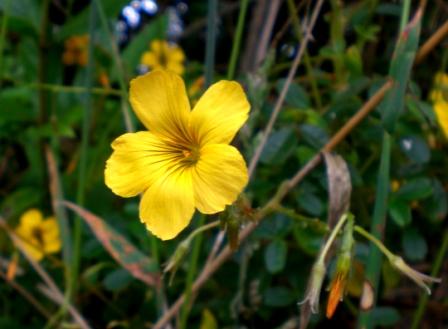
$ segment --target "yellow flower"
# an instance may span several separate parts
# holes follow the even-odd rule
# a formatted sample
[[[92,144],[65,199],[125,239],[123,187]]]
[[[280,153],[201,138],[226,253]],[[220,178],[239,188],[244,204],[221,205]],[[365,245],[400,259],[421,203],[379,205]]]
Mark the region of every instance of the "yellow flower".
[[[164,69],[169,70],[179,75],[183,74],[184,70],[184,65],[185,55],[182,49],[178,45],[169,43],[165,41],[161,40],[155,40],[151,42],[149,51],[144,52],[141,58],[141,64],[146,65],[150,70],[159,69]]]
[[[36,209],[30,209],[21,216],[19,225],[15,230],[15,232],[19,237],[23,243],[24,249],[28,255],[37,261],[39,261],[43,258],[45,254],[57,252],[61,249],[61,243],[59,235],[59,230],[57,222],[54,217],[49,217],[44,220],[41,212]]]
[[[434,103],[433,107],[439,124],[446,138],[448,138],[448,75],[442,72],[438,72],[435,76],[434,81],[434,87],[430,94],[430,98]]]
[[[448,138],[448,102],[436,102],[433,106],[435,112],[437,117],[438,122],[446,138]]]
[[[246,185],[248,180],[247,169],[244,159],[235,147],[228,145],[247,119],[250,107],[242,87],[235,81],[220,81],[209,88],[191,111],[184,83],[179,76],[169,71],[155,70],[131,81],[130,92],[130,101],[137,116],[149,131],[125,134],[117,138],[112,144],[114,151],[106,163],[105,176],[106,185],[116,194],[125,197],[132,197],[144,193],[140,202],[140,219],[153,234],[164,240],[175,238],[188,225],[196,208],[203,214],[213,214],[224,210],[225,206],[232,204]]]
[[[88,59],[88,51],[89,35],[82,35],[80,36],[75,36],[71,37],[65,41],[65,50],[62,57],[63,63],[67,65],[73,65],[86,66]]]
[[[448,74],[441,72],[437,72],[434,78],[434,87],[430,94],[430,98],[432,102],[436,103],[439,102],[448,102]]]

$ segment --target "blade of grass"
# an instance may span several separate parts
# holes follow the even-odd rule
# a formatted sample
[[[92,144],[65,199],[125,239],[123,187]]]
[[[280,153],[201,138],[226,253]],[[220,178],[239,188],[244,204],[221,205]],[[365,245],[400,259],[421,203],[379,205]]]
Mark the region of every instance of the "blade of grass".
[[[49,182],[53,211],[57,219],[62,243],[63,258],[65,267],[65,279],[66,288],[69,289],[72,281],[70,268],[72,260],[72,247],[69,227],[68,222],[68,217],[65,208],[60,203],[64,198],[60,179],[55,158],[53,152],[49,146],[46,146],[45,150],[46,152]]]
[[[215,58],[216,42],[217,15],[218,0],[208,0],[207,25],[206,45],[205,64],[205,88],[209,87],[213,83],[214,75]]]
[[[80,154],[78,176],[78,184],[76,197],[76,201],[79,206],[84,206],[85,200],[88,147],[90,124],[90,114],[93,113],[93,107],[91,89],[93,85],[93,57],[95,33],[95,28],[97,17],[97,13],[95,5],[90,7],[89,30],[88,61],[86,71],[85,84],[87,91],[85,94],[84,99],[85,104],[84,109],[82,125],[81,138]],[[78,280],[80,268],[82,236],[82,221],[80,217],[76,216],[74,221],[73,236],[73,256],[71,270],[72,284],[69,293],[70,298],[73,298],[78,288]]]
[[[105,32],[109,39],[109,42],[111,46],[115,67],[117,74],[122,95],[123,95],[121,102],[121,107],[125,123],[126,130],[131,133],[134,129],[133,124],[129,109],[129,106],[127,102],[128,96],[127,86],[126,81],[127,81],[120,56],[119,50],[115,39],[109,27],[106,15],[100,0],[94,0],[94,3],[92,3],[92,7],[96,7],[103,28]]]
[[[228,70],[227,79],[230,80],[234,79],[237,61],[238,61],[238,57],[240,52],[241,42],[247,10],[249,4],[249,0],[240,0],[241,5],[235,35],[233,42],[230,60]]]
[[[387,203],[389,191],[390,171],[390,163],[392,138],[388,132],[384,131],[383,134],[381,157],[376,190],[374,210],[373,212],[370,231],[371,235],[378,239],[382,240],[384,233],[386,221]],[[382,259],[382,255],[379,249],[375,248],[374,244],[370,242],[368,259],[365,274],[365,280],[369,283],[368,287],[377,287],[378,285]],[[369,305],[369,309],[365,310],[361,308],[358,319],[358,328],[373,328],[370,311],[373,305]],[[377,288],[373,290],[377,293]]]
[[[389,193],[390,177],[390,164],[392,144],[393,140],[387,129],[391,129],[399,115],[403,111],[404,103],[405,89],[409,79],[412,66],[413,57],[408,59],[410,61],[409,66],[398,72],[396,71],[397,61],[405,62],[397,56],[402,55],[399,51],[403,41],[403,37],[409,20],[410,6],[410,0],[404,0],[402,7],[402,13],[400,25],[400,37],[397,41],[396,52],[390,66],[390,74],[397,82],[386,96],[382,104],[383,112],[388,119],[384,121],[384,125],[382,146],[375,199],[374,209],[370,229],[370,234],[381,241],[384,235],[387,219],[387,210]],[[375,305],[378,293],[378,287],[380,276],[383,256],[380,251],[370,242],[369,253],[365,273],[365,281],[363,293],[360,304],[360,311],[358,317],[358,328],[374,328],[376,324],[372,321],[371,310]],[[363,301],[365,297],[370,295],[372,290],[373,286],[373,299],[366,306]],[[421,7],[416,14],[416,18],[419,19]]]
[[[192,286],[193,280],[197,272],[200,249],[202,242],[203,238],[203,234],[198,234],[195,240],[192,248],[192,252],[189,265],[188,270],[185,289],[184,293],[185,295],[185,302],[182,307],[181,312],[180,318],[179,329],[184,329],[188,327],[186,326],[191,307],[190,303],[192,298]],[[206,216],[202,214],[199,217],[198,226],[199,228],[203,226]]]
[[[12,1],[13,0],[6,0],[6,4],[4,8],[1,27],[0,30],[0,88],[2,84],[3,74],[3,52],[5,41],[7,29],[9,14],[10,5]]]
[[[430,275],[433,277],[439,277],[439,273],[448,250],[448,230],[445,230],[444,237],[440,248],[437,254],[436,259],[434,262],[432,270]],[[416,329],[421,328],[421,321],[425,312],[427,304],[429,300],[430,295],[426,294],[422,294],[419,301],[417,309],[414,314],[411,329]]]

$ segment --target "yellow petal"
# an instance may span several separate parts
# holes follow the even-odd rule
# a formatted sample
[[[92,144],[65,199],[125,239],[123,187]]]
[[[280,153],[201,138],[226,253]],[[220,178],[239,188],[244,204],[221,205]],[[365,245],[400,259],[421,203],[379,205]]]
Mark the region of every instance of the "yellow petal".
[[[57,222],[54,217],[50,217],[43,221],[41,225],[43,239],[43,243],[44,251],[48,253],[56,252],[61,249],[61,244],[59,232],[59,227]]]
[[[188,134],[187,129],[188,119],[190,111],[190,107],[184,83],[182,79],[177,75],[168,71],[156,70],[132,80],[130,86],[130,101],[135,112],[139,119],[148,129],[157,134],[162,135],[169,139],[176,139],[183,140],[187,139]]]
[[[182,75],[184,71],[184,66],[183,64],[176,61],[169,61],[167,64],[167,69],[179,75]]]
[[[230,205],[235,201],[246,185],[248,181],[247,167],[243,158],[237,149],[233,146],[222,144],[210,144],[203,147],[200,152],[200,158],[193,171],[193,183],[195,195],[195,205],[201,213],[212,214],[218,212],[223,211],[226,205]]]
[[[31,235],[32,235],[32,231],[42,223],[43,219],[42,213],[37,209],[31,209],[27,211],[20,217],[20,224],[18,229],[20,229],[21,233],[27,237]]]
[[[169,46],[168,51],[168,57],[170,61],[181,62],[183,62],[185,59],[185,55],[183,51],[179,46],[175,45],[171,46]]]
[[[43,258],[44,254],[43,250],[41,250],[37,247],[35,246],[39,243],[36,241],[32,240],[28,240],[26,241],[21,241],[23,248],[27,255],[28,255],[33,259],[36,261],[40,261]]]
[[[145,190],[165,171],[175,162],[178,154],[175,149],[164,142],[154,134],[146,131],[147,132],[127,133],[117,138],[112,144],[114,151],[106,163],[105,174],[105,183],[114,193],[123,197],[131,197],[137,195]]]
[[[435,110],[438,122],[441,127],[444,134],[447,139],[448,137],[448,103],[443,101],[439,101],[434,104],[434,110]]]
[[[175,237],[189,224],[194,212],[194,198],[190,168],[177,167],[170,172],[160,177],[144,194],[140,203],[140,218],[142,222],[146,224],[147,229],[162,240],[167,240]]]
[[[159,56],[161,52],[162,52],[165,45],[165,42],[161,40],[153,40],[150,44],[150,49],[154,52],[156,56]]]
[[[211,86],[199,100],[192,112],[191,119],[191,127],[195,140],[198,140],[202,146],[207,143],[216,144],[224,143],[229,144],[237,132],[247,119],[250,107],[245,94],[239,83],[232,81],[227,81],[223,80]]]
[[[148,67],[153,69],[157,67],[159,67],[159,62],[157,59],[157,58],[153,52],[147,51],[148,52],[144,52],[141,58],[141,64],[148,66]]]

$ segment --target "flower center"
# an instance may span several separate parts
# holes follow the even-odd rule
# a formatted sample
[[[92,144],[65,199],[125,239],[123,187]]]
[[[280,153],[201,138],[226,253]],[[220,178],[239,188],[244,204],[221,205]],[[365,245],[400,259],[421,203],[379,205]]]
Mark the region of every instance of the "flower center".
[[[193,147],[187,149],[183,149],[182,152],[183,157],[182,162],[188,165],[192,165],[198,162],[198,161],[200,157],[200,151],[198,147],[197,146],[193,146]]]
[[[160,65],[164,68],[166,68],[168,63],[168,60],[166,51],[162,48],[160,53],[159,62],[160,60]]]
[[[32,231],[32,236],[38,241],[39,245],[43,245],[43,234],[42,230],[38,227],[34,227]]]

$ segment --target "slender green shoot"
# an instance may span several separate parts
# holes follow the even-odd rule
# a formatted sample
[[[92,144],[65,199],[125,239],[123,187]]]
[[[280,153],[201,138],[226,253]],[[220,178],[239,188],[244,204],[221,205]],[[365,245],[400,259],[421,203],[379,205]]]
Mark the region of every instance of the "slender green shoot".
[[[112,53],[121,91],[121,93],[126,97],[122,97],[122,106],[121,106],[126,128],[128,132],[132,132],[134,128],[127,101],[128,97],[127,87],[125,74],[120,56],[118,47],[115,39],[112,33],[108,24],[107,17],[103,8],[101,1],[95,0],[94,3],[96,8],[104,30],[109,39],[109,43],[111,44]]]
[[[227,79],[229,80],[233,80],[235,75],[236,67],[239,54],[241,46],[241,42],[247,10],[249,4],[249,0],[241,0],[240,2],[241,6],[240,10],[236,29],[235,36],[233,43],[231,54],[228,70]]]
[[[198,269],[198,263],[203,236],[201,233],[194,242],[192,249],[192,252],[188,269],[185,291],[185,301],[183,304],[180,315],[180,322],[178,328],[182,329],[188,328],[186,326],[190,309],[190,303],[192,296],[192,284]],[[206,216],[201,213],[198,224],[199,229],[194,232],[194,236],[207,228],[202,229]]]
[[[6,3],[5,8],[3,12],[2,23],[0,29],[0,86],[2,85],[3,71],[3,52],[5,41],[7,29],[9,15],[9,11],[11,2],[11,0],[6,0]]]
[[[438,276],[445,257],[448,251],[448,230],[446,230],[444,234],[444,238],[443,239],[442,244],[438,252],[431,272],[431,276],[434,277]],[[422,294],[419,301],[417,309],[414,314],[411,329],[415,329],[422,328],[420,324],[426,309],[427,304],[429,300],[429,294]]]
[[[215,56],[216,44],[216,39],[217,17],[217,5],[218,0],[208,0],[207,26],[206,44],[205,67],[205,88],[209,87],[213,82],[214,76]]]

